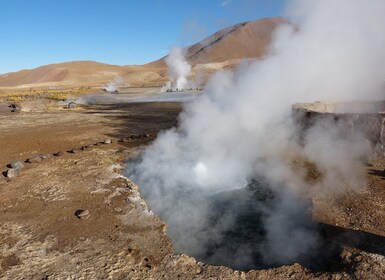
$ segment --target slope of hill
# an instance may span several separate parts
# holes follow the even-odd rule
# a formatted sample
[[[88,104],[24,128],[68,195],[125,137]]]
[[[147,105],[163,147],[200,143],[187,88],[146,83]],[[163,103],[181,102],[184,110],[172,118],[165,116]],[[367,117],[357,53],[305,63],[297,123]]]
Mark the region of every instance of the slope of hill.
[[[201,41],[187,48],[186,49],[186,59],[192,64],[199,64],[221,62],[238,59],[251,58],[261,58],[266,53],[268,45],[270,44],[274,30],[281,25],[289,22],[285,19],[276,17],[277,18],[265,18],[236,24],[221,30]],[[162,58],[147,65],[162,65],[165,57]]]
[[[163,58],[156,61],[140,66],[122,66],[106,64],[92,61],[76,61],[42,66],[38,68],[0,75],[0,87],[47,87],[51,86],[62,87],[91,86],[100,86],[105,84],[118,77],[126,84],[139,85],[161,84],[167,79],[167,69]],[[205,64],[210,65],[211,72],[222,68],[221,64],[227,66],[237,63],[239,60],[247,58],[259,58],[263,57],[271,40],[274,31],[279,25],[289,22],[282,18],[266,18],[237,24],[226,28],[219,31],[200,42],[186,48],[186,58],[193,66],[197,65],[197,70],[203,68]],[[193,68],[193,73],[197,72]]]
[[[114,73],[122,71],[120,66],[105,64],[92,61],[74,61],[72,62],[67,62],[63,63],[46,65],[30,70],[23,70],[18,72],[5,74],[0,76],[0,86],[14,86],[19,85],[48,83],[50,82],[55,83],[74,80],[87,80],[91,76],[95,74],[99,76],[108,75],[109,71]]]

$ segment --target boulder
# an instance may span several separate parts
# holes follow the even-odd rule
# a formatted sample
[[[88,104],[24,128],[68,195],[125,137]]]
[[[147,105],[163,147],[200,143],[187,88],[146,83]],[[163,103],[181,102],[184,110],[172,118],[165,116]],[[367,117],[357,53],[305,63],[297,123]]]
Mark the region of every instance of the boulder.
[[[20,171],[24,166],[24,165],[21,161],[17,160],[13,160],[15,161],[12,161],[10,165],[12,169],[15,169]]]
[[[15,104],[11,104],[9,107],[11,108],[11,112],[20,112],[21,111],[21,107],[19,105]]]
[[[27,159],[27,162],[32,163],[38,163],[42,162],[42,158],[38,155],[39,156],[34,156],[32,157]]]
[[[140,137],[140,135],[136,135],[134,134],[130,136],[129,139],[139,139]]]
[[[75,149],[77,148],[73,149],[70,151],[70,152],[74,154],[76,154],[80,152],[80,149]]]
[[[76,210],[74,214],[75,214],[76,217],[80,219],[85,219],[83,218],[87,219],[89,216],[89,210],[85,209],[80,209]]]
[[[11,168],[7,170],[7,175],[6,173],[7,178],[12,179],[18,176],[20,172],[20,170],[13,168]]]
[[[59,151],[53,154],[53,155],[57,157],[60,157],[64,155],[65,154],[61,151]]]
[[[49,154],[41,154],[39,155],[41,159],[47,159],[51,157],[51,155]]]
[[[67,106],[68,109],[73,109],[77,107],[76,103],[74,102],[69,102]]]

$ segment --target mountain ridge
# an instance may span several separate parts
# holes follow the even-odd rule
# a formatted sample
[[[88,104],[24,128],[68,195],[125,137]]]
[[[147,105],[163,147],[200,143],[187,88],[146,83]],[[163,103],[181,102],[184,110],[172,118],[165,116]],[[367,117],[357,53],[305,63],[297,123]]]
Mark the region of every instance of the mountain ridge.
[[[161,84],[167,80],[167,67],[165,63],[166,56],[152,62],[142,65],[117,65],[99,62],[91,60],[81,60],[50,64],[31,69],[25,69],[15,72],[6,73],[0,75],[0,87],[41,87],[50,86],[67,87],[84,85],[87,86],[100,86],[105,84],[119,76],[127,85],[148,85]],[[288,22],[288,20],[278,17],[272,18],[265,18],[238,23],[222,29],[209,36],[203,40],[190,46],[185,48],[186,58],[193,67],[193,75],[196,74],[197,69],[204,69],[204,65],[208,65],[209,72],[214,72],[224,67],[228,68],[236,64],[243,59],[260,59],[266,54],[275,29],[279,26]],[[200,65],[195,69],[193,66]]]

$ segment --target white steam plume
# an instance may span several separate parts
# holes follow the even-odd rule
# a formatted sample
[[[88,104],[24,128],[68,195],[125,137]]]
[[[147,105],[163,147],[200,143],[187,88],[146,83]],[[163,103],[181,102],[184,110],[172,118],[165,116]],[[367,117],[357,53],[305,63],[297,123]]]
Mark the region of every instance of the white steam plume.
[[[191,66],[186,60],[184,56],[184,50],[179,47],[172,47],[169,54],[166,58],[166,63],[168,67],[168,73],[170,80],[162,89],[162,91],[171,90],[176,91],[174,90],[179,90],[186,89],[188,82],[187,78],[191,71]]]
[[[117,76],[107,84],[104,88],[106,91],[114,93],[114,92],[118,91],[118,88],[124,86],[129,86],[129,85],[122,77],[118,76]]]
[[[354,163],[369,151],[359,133],[347,138],[339,129],[340,123],[326,119],[316,124],[299,139],[298,127],[291,116],[291,105],[296,102],[310,102],[318,100],[376,100],[384,98],[381,84],[385,74],[385,0],[332,0],[316,1],[298,0],[289,2],[287,15],[296,25],[286,24],[278,29],[272,44],[270,55],[263,60],[246,65],[234,72],[220,72],[211,79],[200,98],[186,107],[178,128],[163,132],[137,163],[131,164],[128,174],[140,185],[144,196],[153,210],[164,218],[168,226],[168,232],[178,250],[214,263],[231,264],[243,268],[248,263],[279,264],[297,261],[317,247],[317,237],[309,217],[309,206],[304,197],[322,193],[341,190],[344,185],[363,185],[363,175],[356,171]],[[248,243],[243,247],[230,249],[219,246],[207,254],[207,248],[226,239],[233,227],[241,225],[240,209],[247,206],[255,212],[265,235],[258,244]],[[313,161],[322,175],[317,182],[310,184],[305,178],[306,170],[292,167],[294,158],[304,158]],[[262,192],[271,193],[273,198],[256,199],[253,204],[243,188],[251,179],[256,179]],[[221,211],[221,219],[213,217],[213,206],[218,199],[224,199],[227,203]]]

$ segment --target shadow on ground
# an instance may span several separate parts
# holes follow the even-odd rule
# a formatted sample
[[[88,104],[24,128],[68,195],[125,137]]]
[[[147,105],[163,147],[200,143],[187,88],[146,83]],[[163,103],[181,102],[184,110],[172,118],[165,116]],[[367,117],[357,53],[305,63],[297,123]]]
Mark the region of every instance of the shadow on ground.
[[[160,131],[176,126],[178,122],[178,116],[182,109],[182,105],[180,103],[172,102],[155,102],[149,103],[124,103],[109,105],[89,105],[83,107],[86,109],[85,114],[99,114],[103,116],[107,125],[114,128],[114,133],[109,134],[108,136],[116,138],[122,138],[127,137],[133,134],[148,134],[155,135]]]
[[[290,265],[296,262],[309,269],[314,272],[348,272],[352,269],[351,263],[347,263],[343,256],[345,248],[354,248],[363,251],[380,255],[385,256],[385,237],[378,235],[358,230],[344,228],[328,224],[315,222],[311,218],[311,213],[306,217],[300,217],[299,219],[309,219],[306,223],[306,229],[318,239],[316,246],[307,251],[303,254],[298,255],[295,259],[287,262],[268,260],[264,259],[263,247],[266,243],[267,234],[263,225],[263,218],[264,214],[259,205],[265,203],[269,198],[258,199],[258,201],[253,200],[241,190],[238,190],[216,195],[211,202],[211,222],[210,227],[215,227],[217,222],[226,219],[227,212],[237,213],[235,220],[230,228],[226,231],[221,240],[209,243],[204,254],[197,256],[198,260],[215,265],[225,265],[238,270],[264,269],[275,268],[284,265]],[[244,254],[239,250],[245,250]],[[238,257],[241,261],[237,262]]]
[[[370,175],[374,175],[379,177],[383,180],[385,180],[385,170],[382,170],[370,169],[369,172]]]

